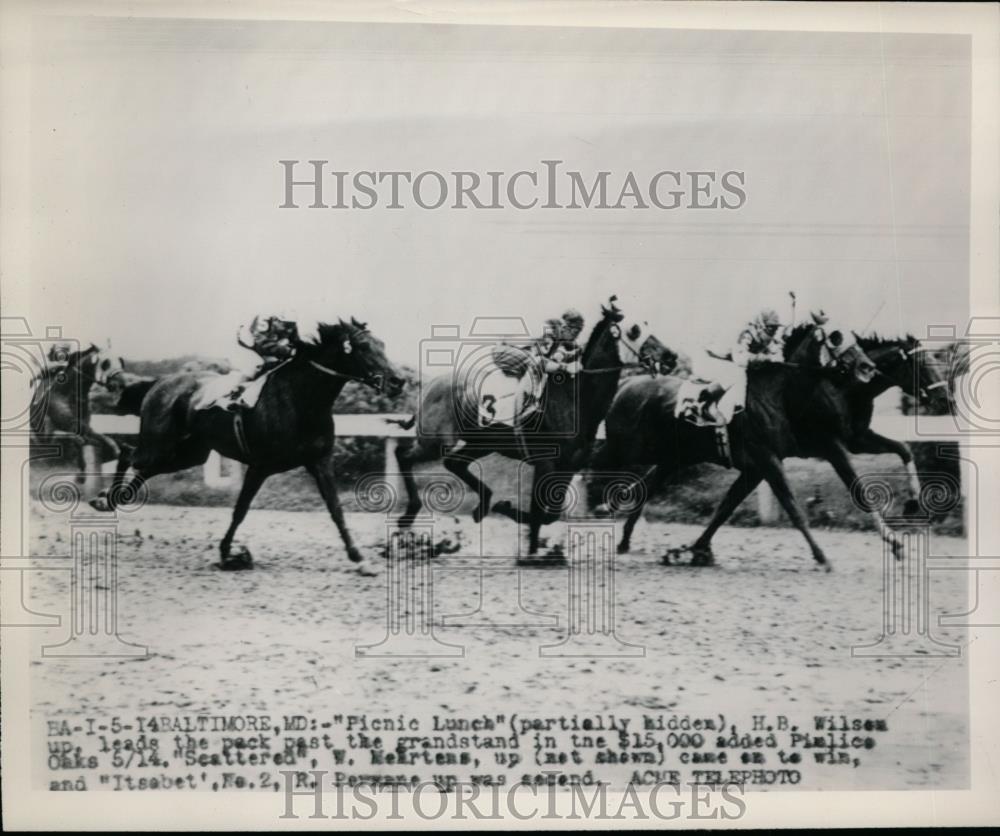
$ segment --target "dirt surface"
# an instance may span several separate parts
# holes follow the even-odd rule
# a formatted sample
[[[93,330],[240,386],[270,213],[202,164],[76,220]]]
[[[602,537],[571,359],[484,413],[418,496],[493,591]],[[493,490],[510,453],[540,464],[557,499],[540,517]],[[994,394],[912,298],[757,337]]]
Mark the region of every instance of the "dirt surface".
[[[448,658],[355,658],[355,646],[379,644],[386,636],[385,520],[374,514],[350,514],[348,522],[373,561],[383,566],[381,577],[361,577],[348,562],[335,530],[325,513],[252,511],[240,539],[254,551],[255,569],[245,572],[219,572],[216,545],[230,518],[225,509],[148,506],[124,518],[118,538],[119,635],[149,648],[147,659],[36,659],[31,680],[37,716],[66,711],[105,715],[215,712],[326,715],[359,710],[373,716],[440,713],[469,718],[499,711],[534,716],[659,713],[704,717],[722,714],[748,732],[751,714],[781,715],[810,728],[816,714],[887,720],[888,730],[864,757],[864,769],[804,767],[802,787],[845,788],[966,787],[968,690],[965,658],[858,658],[850,647],[875,641],[882,630],[882,550],[874,535],[825,531],[816,533],[835,567],[831,574],[816,569],[799,534],[781,529],[724,529],[716,536],[717,567],[664,567],[658,555],[695,538],[696,527],[640,523],[631,554],[616,558],[615,623],[618,640],[645,648],[645,656],[540,655],[540,648],[567,638],[568,569],[516,569],[513,557],[518,532],[511,522],[490,518],[481,529],[467,519],[447,523],[447,536],[464,541],[460,555],[435,560],[434,617],[459,616],[459,622],[435,628],[438,641],[464,648],[464,656]],[[964,631],[937,625],[937,614],[966,611],[966,578],[960,571],[931,572],[932,630],[939,640],[964,644]],[[68,554],[69,517],[35,508],[30,522],[33,555]],[[65,613],[69,596],[69,572],[39,572],[34,574],[28,598],[36,612]],[[933,537],[932,555],[963,555],[963,539]],[[37,630],[41,644],[64,640],[66,627]],[[567,654],[589,637],[585,633],[562,647]],[[564,525],[546,529],[552,542],[562,537]],[[480,538],[487,560],[465,559],[480,550]],[[611,641],[604,651],[621,652]]]

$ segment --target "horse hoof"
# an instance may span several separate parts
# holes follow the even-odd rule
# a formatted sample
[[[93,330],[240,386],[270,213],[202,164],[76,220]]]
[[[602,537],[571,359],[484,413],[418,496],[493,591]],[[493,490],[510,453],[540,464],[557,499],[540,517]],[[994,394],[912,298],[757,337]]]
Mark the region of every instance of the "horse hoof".
[[[251,553],[247,549],[243,548],[224,556],[219,564],[219,568],[223,571],[244,571],[253,569],[253,562]]]
[[[364,559],[364,555],[360,551],[354,548],[348,550],[348,559],[352,562],[357,563],[361,563]]]
[[[595,516],[600,517],[610,517],[612,514],[610,506],[606,503],[601,503],[595,507],[594,512]]]
[[[475,523],[480,523],[485,516],[488,512],[488,510],[481,507],[478,507],[473,510],[472,514],[472,518]]]
[[[630,543],[626,541],[623,541],[618,544],[616,551],[620,555],[626,554],[630,552]]]
[[[95,510],[102,512],[109,512],[113,510],[110,506],[106,495],[102,493],[101,495],[89,501],[89,505]]]
[[[911,498],[904,503],[903,510],[903,514],[908,517],[919,516],[922,514],[922,510],[917,499]]]
[[[689,550],[692,556],[691,565],[697,567],[703,567],[715,565],[715,559],[711,548],[705,547],[692,546]]]
[[[454,541],[450,538],[446,537],[436,543],[432,554],[436,557],[444,555],[449,555],[457,553],[461,548],[461,537]]]
[[[379,575],[379,569],[369,562],[361,562],[357,567],[358,574],[365,577],[375,577]]]
[[[514,513],[513,504],[508,500],[501,500],[493,504],[491,511],[491,513],[498,514],[509,517],[511,517]]]

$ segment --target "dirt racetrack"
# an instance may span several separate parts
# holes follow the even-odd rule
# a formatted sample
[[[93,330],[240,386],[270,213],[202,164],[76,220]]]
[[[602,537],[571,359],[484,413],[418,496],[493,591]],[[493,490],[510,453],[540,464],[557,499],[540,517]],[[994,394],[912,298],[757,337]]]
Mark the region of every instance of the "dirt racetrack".
[[[865,756],[865,769],[804,770],[803,788],[960,788],[968,782],[968,679],[964,647],[962,657],[857,658],[851,646],[876,641],[882,629],[882,550],[874,535],[823,530],[816,533],[835,567],[830,575],[814,567],[800,535],[787,529],[725,528],[716,537],[716,568],[663,567],[658,558],[665,548],[691,542],[698,530],[692,526],[639,523],[632,553],[616,559],[616,630],[621,641],[646,647],[642,658],[540,656],[539,649],[566,637],[567,570],[517,569],[511,556],[517,532],[512,522],[489,518],[481,531],[488,562],[439,557],[434,574],[435,617],[466,614],[470,624],[437,627],[440,641],[464,647],[464,658],[355,658],[355,646],[377,644],[386,634],[386,575],[361,578],[347,561],[335,529],[325,513],[252,510],[239,534],[256,558],[253,572],[218,571],[216,544],[230,518],[226,509],[150,505],[124,518],[118,542],[119,635],[149,648],[147,659],[35,659],[31,683],[36,714],[287,713],[322,716],[347,709],[377,715],[448,713],[467,718],[501,710],[539,716],[662,713],[702,717],[725,713],[748,731],[751,714],[783,714],[804,725],[822,713],[887,720],[889,730]],[[937,615],[967,611],[965,573],[935,570],[931,575],[931,624],[937,639],[964,645],[964,628],[938,626]],[[68,554],[67,517],[34,507],[31,519],[32,555]],[[70,572],[39,572],[31,581],[29,601],[37,612],[66,613]],[[373,561],[384,563],[385,520],[374,514],[350,514],[349,524]],[[964,555],[965,541],[933,536],[932,555]],[[480,530],[466,517],[452,526],[473,554]],[[68,631],[65,627],[37,630],[40,643],[62,642]],[[558,627],[539,624],[539,613],[558,617]],[[519,574],[524,610],[516,606]],[[545,530],[555,540],[562,526]]]

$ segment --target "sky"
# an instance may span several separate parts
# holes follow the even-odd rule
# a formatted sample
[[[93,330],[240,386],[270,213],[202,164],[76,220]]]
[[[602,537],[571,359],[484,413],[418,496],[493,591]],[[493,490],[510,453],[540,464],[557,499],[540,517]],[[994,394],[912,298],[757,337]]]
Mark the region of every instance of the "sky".
[[[663,341],[696,357],[707,346],[724,346],[763,305],[790,317],[789,290],[798,296],[798,314],[819,306],[850,328],[919,334],[932,324],[964,323],[968,316],[969,43],[961,36],[615,30],[379,24],[242,22],[105,18],[51,18],[33,31],[31,322],[62,325],[67,335],[112,345],[125,358],[148,359],[194,353],[252,362],[235,343],[236,328],[258,311],[285,311],[309,320],[357,316],[385,340],[392,359],[416,367],[434,325],[458,325],[464,334],[476,316],[523,316],[531,329],[571,304],[592,322],[611,293],[630,319],[646,320]],[[589,178],[606,169],[618,183],[630,169],[642,180],[661,170],[743,170],[748,200],[740,210],[283,210],[283,159],[325,159],[338,170],[539,170],[543,159],[558,159]]]

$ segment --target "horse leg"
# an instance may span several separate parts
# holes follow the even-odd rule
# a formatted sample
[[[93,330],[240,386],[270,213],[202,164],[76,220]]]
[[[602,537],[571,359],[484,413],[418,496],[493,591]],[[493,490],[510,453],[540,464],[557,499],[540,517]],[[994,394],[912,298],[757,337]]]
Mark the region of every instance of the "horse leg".
[[[210,451],[208,447],[197,445],[184,446],[166,451],[162,451],[155,457],[145,453],[141,441],[139,448],[133,448],[129,445],[124,445],[121,452],[117,469],[111,487],[101,491],[98,496],[89,503],[95,509],[101,511],[114,511],[118,505],[132,502],[138,497],[140,488],[145,481],[157,475],[179,471],[204,463]]]
[[[565,497],[564,486],[561,490],[558,480],[546,488],[544,497],[541,488],[546,480],[555,472],[555,464],[550,460],[541,460],[535,463],[530,509],[528,520],[529,531],[528,556],[531,557],[537,554],[540,538],[540,530],[543,524],[558,519],[561,507],[553,512],[554,505],[551,500]]]
[[[86,449],[88,442],[82,437],[78,437],[71,442],[75,445],[74,455],[76,470],[75,482],[79,485],[85,485],[87,481],[86,471],[88,466],[86,453]]]
[[[772,452],[756,462],[764,478],[769,484],[778,500],[798,530],[802,533],[810,547],[814,560],[818,563],[825,566],[828,572],[832,568],[821,548],[814,538],[810,530],[806,516],[795,498],[788,483],[781,460]]]
[[[321,495],[325,502],[331,517],[338,529],[346,549],[349,560],[358,564],[358,570],[360,574],[372,576],[377,574],[377,570],[371,567],[365,562],[363,554],[355,545],[346,524],[340,504],[335,480],[334,457],[333,451],[331,450],[320,458],[307,464],[306,468],[316,481]]]
[[[881,513],[868,502],[863,495],[855,497],[854,487],[857,482],[858,477],[849,458],[848,451],[839,441],[835,440],[829,445],[827,452],[827,458],[851,494],[859,503],[864,511],[870,515],[882,540],[890,546],[896,559],[902,559],[904,552],[902,543],[896,535],[887,525],[882,517]]]
[[[474,490],[478,498],[478,505],[473,511],[473,520],[478,523],[488,514],[492,497],[492,490],[470,471],[470,464],[486,455],[490,452],[482,448],[473,448],[466,451],[464,443],[460,442],[449,450],[443,458],[442,462],[448,471],[459,477],[463,482]]]
[[[631,547],[631,538],[635,527],[641,516],[653,488],[662,483],[666,477],[664,472],[658,465],[650,468],[635,482],[627,489],[630,493],[640,488],[639,499],[630,510],[625,520],[621,539],[617,547],[617,554],[625,554],[629,552]]]
[[[222,568],[252,568],[250,552],[246,549],[240,549],[235,556],[231,556],[231,549],[236,530],[245,518],[253,500],[263,483],[270,474],[261,468],[251,465],[247,470],[233,513],[231,522],[220,544],[220,559]]]
[[[395,452],[396,458],[407,494],[407,507],[397,523],[400,528],[407,528],[412,524],[422,507],[419,489],[414,476],[413,469],[415,464],[431,461],[438,457],[438,453],[418,440],[405,440],[398,445]]]
[[[881,435],[868,428],[851,442],[850,452],[854,453],[881,454],[895,454],[900,458],[907,471],[909,496],[904,506],[904,514],[913,515],[920,512],[919,500],[920,492],[919,480],[911,449],[907,444]]]
[[[120,454],[119,446],[110,438],[89,428],[84,435],[84,443],[96,447],[98,452],[97,459],[99,465],[111,461],[116,460]]]
[[[707,527],[690,547],[693,556],[692,565],[709,565],[715,562],[711,547],[711,539],[717,531],[762,480],[763,476],[755,470],[749,469],[742,472],[732,484],[714,513]]]

